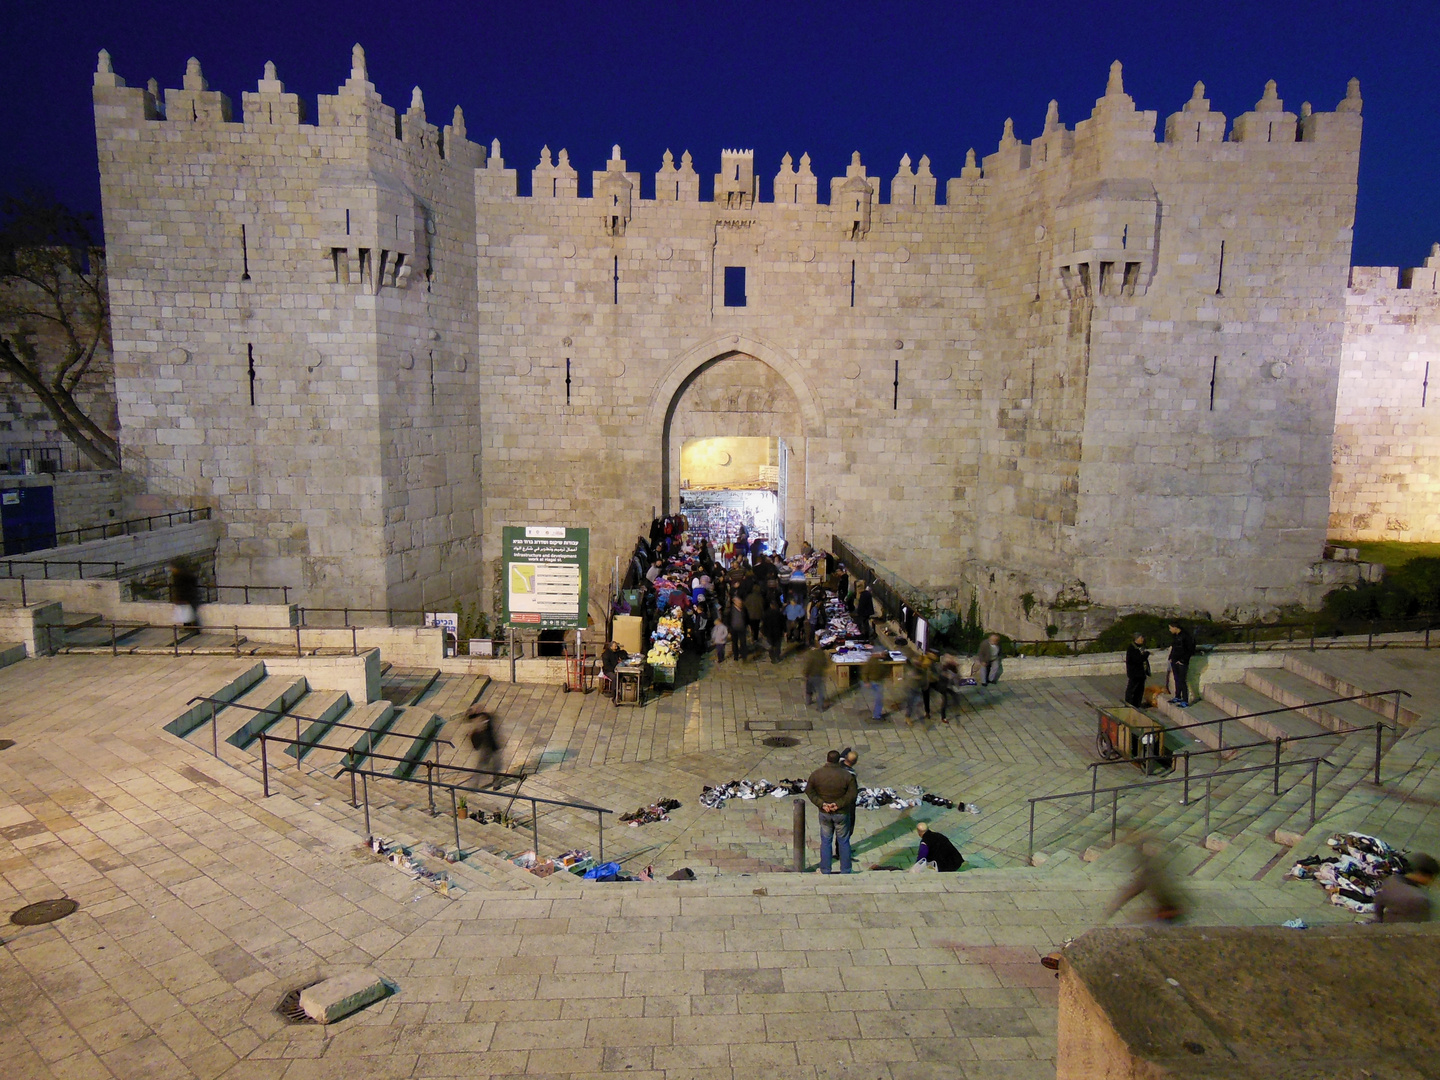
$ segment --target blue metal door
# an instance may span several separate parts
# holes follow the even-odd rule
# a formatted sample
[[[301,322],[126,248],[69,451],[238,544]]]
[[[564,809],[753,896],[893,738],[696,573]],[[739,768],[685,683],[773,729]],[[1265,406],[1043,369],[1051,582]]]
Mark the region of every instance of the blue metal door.
[[[3,546],[6,557],[54,547],[56,543],[56,529],[54,507],[53,488],[48,485],[7,489],[0,492],[0,526],[3,530]]]

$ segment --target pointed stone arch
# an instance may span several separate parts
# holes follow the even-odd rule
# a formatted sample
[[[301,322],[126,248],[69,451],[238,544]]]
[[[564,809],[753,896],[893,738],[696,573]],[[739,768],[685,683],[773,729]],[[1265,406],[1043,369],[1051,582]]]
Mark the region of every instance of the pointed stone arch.
[[[678,484],[678,461],[672,447],[672,425],[676,412],[686,392],[706,371],[725,360],[743,358],[759,361],[774,371],[793,393],[798,411],[799,436],[807,441],[825,435],[825,419],[819,400],[800,365],[784,351],[756,338],[731,333],[714,337],[689,348],[677,357],[657,386],[650,403],[647,430],[659,432],[661,440],[661,505],[665,513],[673,512],[672,495]]]

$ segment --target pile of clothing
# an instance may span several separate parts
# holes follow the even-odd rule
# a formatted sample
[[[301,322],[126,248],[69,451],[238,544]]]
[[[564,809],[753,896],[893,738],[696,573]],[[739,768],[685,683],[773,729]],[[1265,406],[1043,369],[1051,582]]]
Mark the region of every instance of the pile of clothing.
[[[646,656],[647,662],[654,666],[673,667],[677,664],[683,638],[683,625],[680,616],[666,615],[659,619],[656,628],[651,634],[652,646]]]
[[[1296,862],[1286,876],[1301,879],[1315,880],[1324,887],[1332,903],[1357,913],[1373,913],[1375,892],[1385,877],[1408,872],[1409,865],[1405,855],[1378,838],[1358,832],[1340,832],[1327,839],[1327,846],[1337,854],[1330,856],[1309,856]]]
[[[840,598],[832,590],[826,590],[824,625],[817,631],[816,642],[819,647],[826,649],[849,640],[860,641],[860,634],[858,625]]]
[[[786,779],[773,784],[765,779],[752,780],[733,780],[723,785],[703,787],[700,802],[708,808],[719,809],[730,799],[751,800],[768,796],[782,798],[805,793],[807,781],[800,779]],[[981,813],[978,805],[958,802],[926,792],[919,786],[909,786],[902,789],[910,798],[901,797],[893,788],[859,788],[857,807],[861,809],[877,809],[883,807],[899,810],[912,808],[924,804],[976,814]]]
[[[619,820],[633,827],[654,822],[670,820],[667,812],[678,808],[682,805],[678,800],[666,798],[648,806],[642,807],[633,812],[622,815]]]
[[[722,785],[703,787],[700,797],[702,805],[716,810],[733,798],[748,800],[769,796],[781,798],[805,793],[806,781],[802,779],[784,779],[774,784],[764,779],[752,780],[732,780]]]

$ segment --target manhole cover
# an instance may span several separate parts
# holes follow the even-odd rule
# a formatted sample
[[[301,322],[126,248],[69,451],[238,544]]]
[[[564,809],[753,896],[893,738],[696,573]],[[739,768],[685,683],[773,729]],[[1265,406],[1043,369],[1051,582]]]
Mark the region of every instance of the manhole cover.
[[[11,914],[10,921],[14,924],[24,926],[42,925],[56,921],[70,915],[78,909],[78,902],[68,898],[64,898],[38,902],[26,906]]]
[[[15,741],[7,739],[0,739],[0,751],[8,749],[15,745]]]
[[[796,737],[779,735],[768,737],[762,740],[763,745],[774,748],[785,748],[797,746],[801,741]]]
[[[315,1023],[314,1019],[307,1014],[300,1006],[300,997],[303,990],[314,983],[297,988],[284,995],[277,1006],[275,1012],[289,1024],[295,1025]]]

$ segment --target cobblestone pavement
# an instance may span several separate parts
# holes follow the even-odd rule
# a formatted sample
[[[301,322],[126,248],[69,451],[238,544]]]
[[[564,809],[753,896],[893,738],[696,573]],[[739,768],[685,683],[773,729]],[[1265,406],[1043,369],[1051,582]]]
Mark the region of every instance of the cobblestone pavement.
[[[67,894],[81,905],[74,915],[45,927],[0,926],[0,1057],[7,1077],[228,1078],[641,1077],[650,1080],[1053,1078],[1056,984],[1036,957],[1096,922],[1124,867],[1059,859],[1041,868],[988,868],[942,878],[873,872],[851,877],[735,872],[696,881],[595,885],[528,879],[510,893],[488,888],[483,866],[454,868],[465,894],[446,899],[362,852],[358,816],[330,789],[289,780],[267,801],[254,775],[160,731],[193,694],[212,691],[246,665],[223,659],[60,657],[0,669],[0,757],[0,912]],[[854,698],[841,699],[790,758],[773,757],[742,729],[748,714],[804,718],[797,677],[785,668],[725,672],[639,711],[536,688],[492,687],[516,760],[576,749],[540,777],[606,796],[616,807],[672,791],[687,804],[673,822],[627,831],[638,845],[671,842],[688,856],[707,844],[741,859],[776,862],[785,843],[754,824],[763,815],[788,811],[750,805],[699,813],[698,782],[747,771],[794,775],[830,744],[862,745],[862,776],[920,782],[962,799],[992,783],[1028,792],[1027,776],[1062,784],[1088,755],[1084,697],[1103,685],[1009,682],[949,728],[872,728]],[[1200,924],[1345,920],[1313,886],[1219,879],[1189,883]],[[397,984],[391,998],[331,1027],[289,1026],[274,1011],[284,991],[355,965],[371,965]],[[411,818],[380,808],[376,828],[403,836]],[[437,707],[460,709],[467,691],[452,684],[437,691]],[[976,834],[962,841],[965,851],[1003,861]]]
[[[569,695],[559,688],[492,683],[480,700],[499,717],[510,767],[538,770],[537,789],[592,802],[623,812],[665,797],[683,802],[670,821],[624,829],[609,841],[627,865],[671,868],[691,862],[732,870],[780,870],[791,868],[792,811],[788,799],[732,800],[721,810],[706,810],[697,801],[702,787],[740,778],[805,778],[824,761],[825,750],[854,747],[861,755],[858,771],[862,786],[917,786],[946,798],[981,805],[981,816],[927,806],[904,812],[882,809],[858,813],[855,844],[861,864],[897,863],[915,847],[914,824],[921,819],[946,832],[975,866],[1015,866],[1025,861],[1027,796],[1089,786],[1087,763],[1094,758],[1095,713],[1089,701],[1118,701],[1124,677],[1002,681],[998,687],[970,690],[943,724],[935,698],[929,723],[905,724],[900,683],[887,684],[888,720],[872,723],[868,694],[859,688],[833,693],[824,713],[805,704],[799,657],[789,647],[781,664],[705,660],[702,677],[653,698],[644,708],[617,707],[597,693]],[[763,740],[779,734],[799,740],[792,748],[771,748]]]

